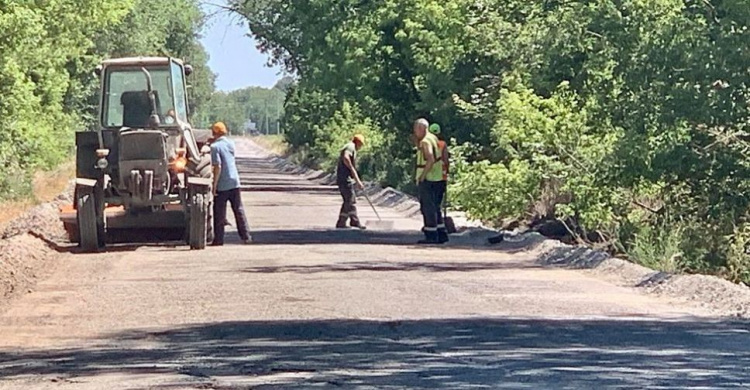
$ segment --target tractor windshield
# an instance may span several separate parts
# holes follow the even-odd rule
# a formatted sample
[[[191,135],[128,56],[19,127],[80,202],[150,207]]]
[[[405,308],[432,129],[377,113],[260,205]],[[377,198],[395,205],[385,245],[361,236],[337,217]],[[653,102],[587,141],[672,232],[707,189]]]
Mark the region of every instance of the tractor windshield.
[[[147,77],[140,68],[111,68],[107,70],[105,78],[102,118],[104,127],[146,127],[152,109],[148,94]],[[161,121],[161,126],[174,126],[176,117],[170,67],[164,66],[162,67],[147,67],[151,77],[155,94],[157,111]]]

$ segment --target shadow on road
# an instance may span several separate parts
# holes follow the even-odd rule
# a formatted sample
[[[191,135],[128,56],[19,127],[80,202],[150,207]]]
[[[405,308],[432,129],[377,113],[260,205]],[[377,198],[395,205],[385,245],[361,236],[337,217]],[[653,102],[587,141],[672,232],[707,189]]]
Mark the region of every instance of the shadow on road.
[[[424,389],[502,388],[525,389],[560,388],[574,389],[589,388],[747,388],[750,384],[750,345],[747,323],[620,321],[566,321],[475,319],[449,319],[388,322],[341,320],[230,322],[213,323],[157,332],[128,332],[101,339],[103,347],[74,349],[11,352],[0,350],[0,371],[6,380],[28,375],[51,375],[73,378],[111,374],[182,374],[195,379],[252,378],[260,382],[273,378],[281,388],[320,386],[326,388],[331,386]],[[290,374],[280,379],[279,374]]]
[[[266,266],[253,267],[242,269],[241,272],[262,274],[285,273],[311,274],[337,272],[360,272],[364,271],[379,272],[402,272],[409,271],[432,272],[468,272],[528,269],[543,268],[539,265],[535,265],[527,261],[509,261],[499,262],[495,261],[475,262],[421,262],[417,261],[411,262],[366,262],[348,262],[312,265]]]
[[[496,245],[488,245],[483,237],[461,236],[454,236],[449,243],[441,245],[416,245],[417,241],[424,237],[419,231],[378,231],[374,230],[362,231],[354,229],[343,230],[333,229],[304,229],[282,230],[272,229],[268,230],[251,230],[254,245],[363,245],[401,246],[415,249],[426,248],[439,250],[464,249],[479,251],[491,251],[503,253],[516,253],[531,250],[543,241],[532,236],[516,242],[507,241]],[[184,250],[188,247],[184,240],[184,232],[179,229],[109,231],[107,245],[101,252],[131,252],[146,247],[154,247],[166,250]],[[45,239],[51,247],[59,252],[68,253],[84,253],[74,244],[67,243],[63,245],[54,241]],[[226,245],[242,245],[234,232],[228,232],[225,239]],[[265,207],[274,207],[272,204]]]
[[[380,245],[412,247],[412,248],[484,250],[507,253],[513,253],[531,250],[543,242],[543,237],[528,236],[516,241],[506,241],[496,245],[487,245],[486,238],[496,233],[478,231],[477,234],[453,235],[450,242],[442,245],[417,245],[417,241],[424,238],[421,232],[412,230],[405,231],[403,230],[383,231],[374,230],[360,231],[353,229],[346,230],[324,229],[274,230],[252,231],[254,244],[265,245],[305,245],[338,244]]]

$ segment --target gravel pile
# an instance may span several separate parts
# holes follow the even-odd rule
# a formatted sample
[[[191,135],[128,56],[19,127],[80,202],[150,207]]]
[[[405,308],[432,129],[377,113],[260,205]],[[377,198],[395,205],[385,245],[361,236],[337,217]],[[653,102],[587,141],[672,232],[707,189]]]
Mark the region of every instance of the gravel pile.
[[[750,288],[732,283],[726,280],[711,276],[701,275],[675,275],[663,282],[646,288],[649,292],[665,296],[684,298],[702,307],[715,311],[720,315],[750,319]]]
[[[634,288],[646,293],[683,301],[711,311],[717,316],[750,319],[750,288],[732,283],[719,277],[703,275],[676,275],[657,271],[620,259],[610,257],[606,253],[584,248],[570,246],[556,241],[547,240],[536,249],[541,253],[540,262],[544,265],[587,270],[600,277],[618,285]]]

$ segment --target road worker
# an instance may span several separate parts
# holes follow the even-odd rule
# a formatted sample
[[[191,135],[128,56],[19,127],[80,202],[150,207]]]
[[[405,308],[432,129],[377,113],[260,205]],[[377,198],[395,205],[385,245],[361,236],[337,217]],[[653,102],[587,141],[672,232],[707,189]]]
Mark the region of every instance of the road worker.
[[[226,222],[227,201],[230,203],[237,223],[238,234],[244,244],[250,244],[252,240],[249,230],[248,224],[241,198],[241,189],[239,173],[236,165],[235,154],[235,143],[227,137],[228,131],[225,124],[217,121],[212,127],[213,141],[210,146],[213,169],[214,215],[214,239],[211,246],[222,246],[224,242],[224,237]]]
[[[439,208],[438,217],[438,240],[442,243],[449,242],[449,237],[445,222],[446,215],[443,212],[443,206],[447,190],[447,183],[450,164],[448,147],[446,142],[442,136],[440,124],[434,123],[429,126],[429,132],[433,134],[437,137],[438,151],[438,158],[441,165],[442,173],[442,177],[438,184],[437,197],[436,201]]]
[[[417,144],[417,157],[416,180],[418,188],[420,207],[424,222],[423,231],[426,239],[418,241],[419,244],[437,244],[441,243],[438,232],[438,223],[442,218],[439,201],[440,186],[443,176],[443,167],[439,160],[438,141],[437,137],[428,131],[429,123],[426,119],[421,118],[414,123],[413,134]]]
[[[365,188],[361,180],[356,167],[357,153],[365,144],[365,136],[358,134],[340,150],[336,171],[337,185],[343,200],[336,228],[341,229],[347,228],[347,222],[350,221],[351,228],[366,229],[361,223],[357,214],[355,187],[361,190]]]

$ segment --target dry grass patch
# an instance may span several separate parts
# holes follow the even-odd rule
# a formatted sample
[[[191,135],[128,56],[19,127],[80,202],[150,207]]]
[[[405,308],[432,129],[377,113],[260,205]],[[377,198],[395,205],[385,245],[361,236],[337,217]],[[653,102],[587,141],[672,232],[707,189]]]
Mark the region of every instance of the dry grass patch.
[[[75,162],[72,161],[61,165],[49,171],[42,171],[34,175],[33,186],[33,193],[29,195],[27,199],[12,201],[0,202],[0,226],[3,226],[38,204],[51,201],[63,192],[66,188],[70,180],[74,178],[75,174]]]
[[[289,147],[285,140],[283,135],[263,135],[251,137],[252,140],[263,148],[280,156],[287,156],[289,151]]]

